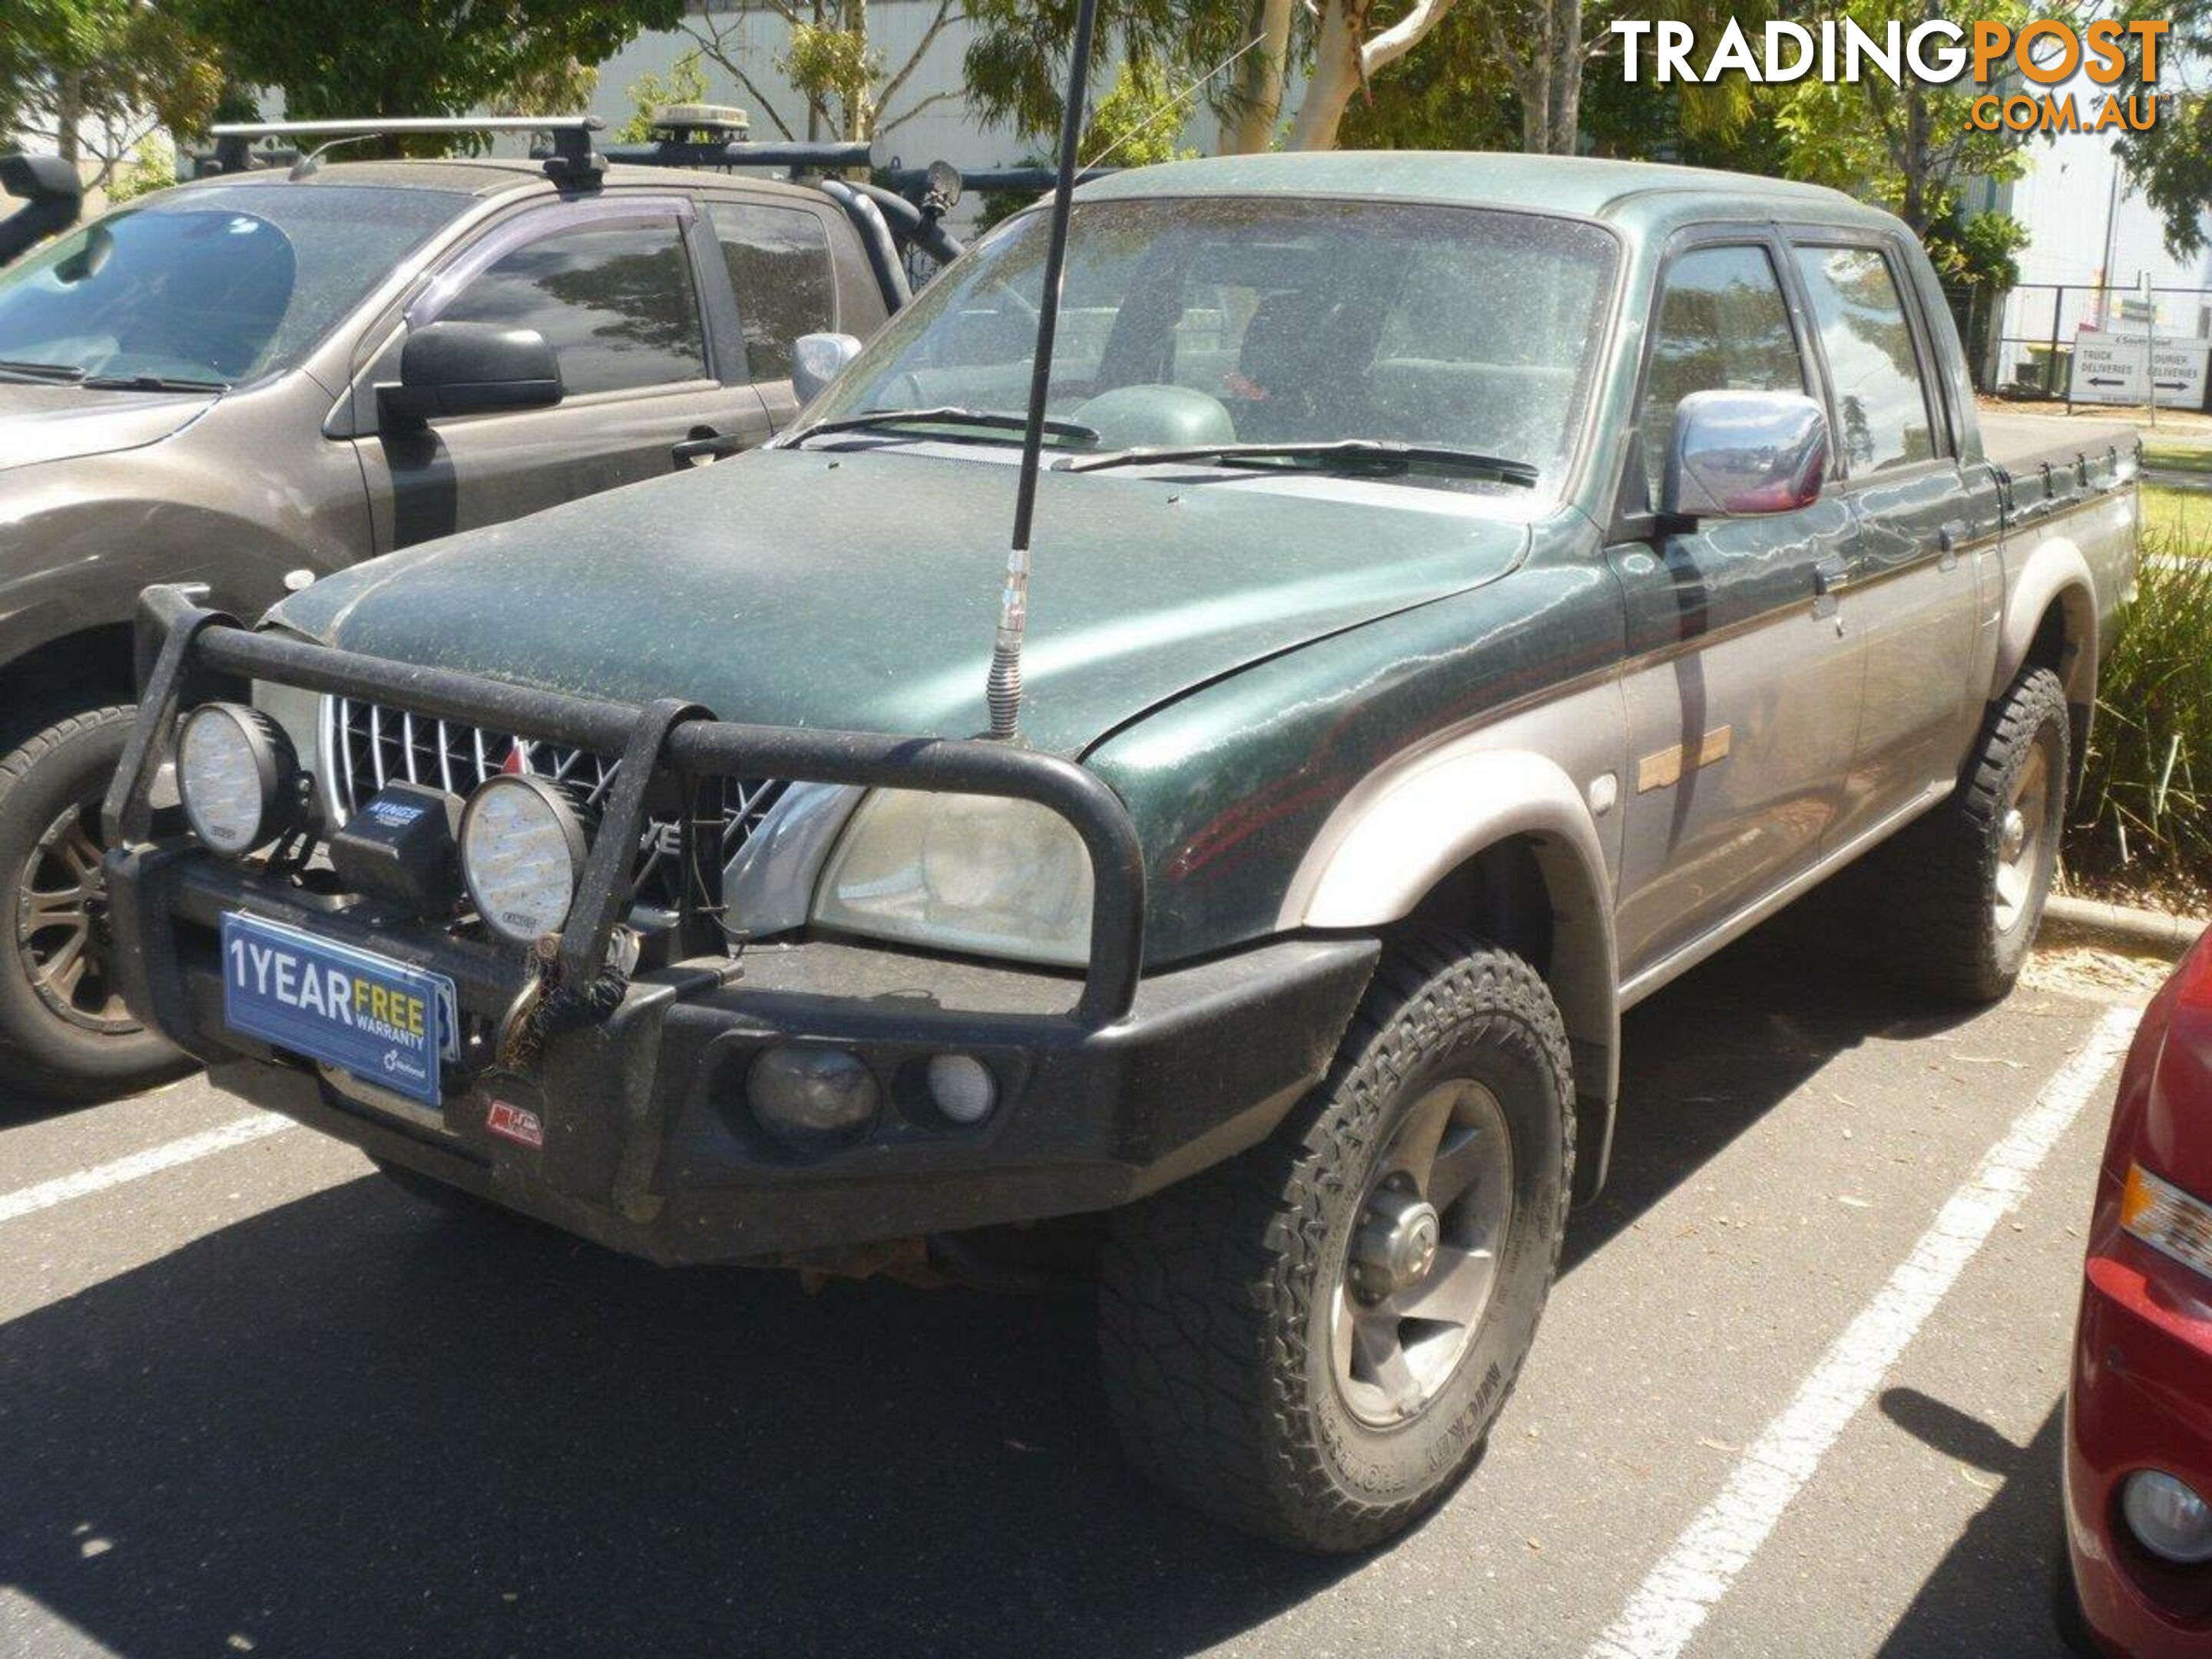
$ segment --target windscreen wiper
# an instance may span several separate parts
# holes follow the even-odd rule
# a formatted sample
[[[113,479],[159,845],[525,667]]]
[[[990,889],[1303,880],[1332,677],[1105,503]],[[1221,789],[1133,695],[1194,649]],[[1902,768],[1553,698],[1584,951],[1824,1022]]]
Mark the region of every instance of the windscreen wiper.
[[[125,375],[104,374],[82,378],[80,383],[87,388],[106,390],[134,390],[153,392],[221,392],[228,390],[230,383],[218,380],[204,380],[149,374]]]
[[[30,380],[74,384],[84,380],[86,371],[78,366],[14,360],[0,360],[0,373]]]
[[[957,405],[898,410],[882,410],[816,422],[792,438],[789,447],[797,447],[813,437],[849,431],[860,431],[896,425],[923,424],[945,425],[1020,434],[1025,427],[1024,416],[1015,413],[974,410]],[[1047,419],[1042,425],[1047,434],[1087,445],[1097,443],[1100,434],[1092,428],[1071,421]]]
[[[1402,471],[1419,466],[1480,474],[1503,483],[1533,488],[1539,482],[1539,469],[1520,461],[1457,447],[1369,439],[1342,440],[1138,447],[1073,459],[1058,469],[1064,471],[1087,471],[1115,467],[1184,462],[1207,462],[1227,466],[1264,465],[1280,461],[1340,465],[1347,469]]]

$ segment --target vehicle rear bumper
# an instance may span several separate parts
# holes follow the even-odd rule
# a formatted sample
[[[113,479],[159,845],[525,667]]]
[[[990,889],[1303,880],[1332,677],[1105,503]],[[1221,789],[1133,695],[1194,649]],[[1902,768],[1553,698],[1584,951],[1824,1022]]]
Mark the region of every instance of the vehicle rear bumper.
[[[2065,1422],[2064,1495],[2069,1562],[2086,1621],[2099,1642],[2112,1654],[2148,1659],[2212,1652],[2212,1566],[2180,1568],[2152,1557],[2136,1542],[2120,1511],[2121,1484],[2136,1470],[2153,1468],[2179,1476],[2202,1493],[2212,1494],[2212,1329],[2182,1310],[2201,1304],[2203,1286],[2191,1272],[2119,1232],[2108,1205],[2101,1205],[2088,1257]]]
[[[1068,1013],[1081,986],[1065,975],[827,940],[767,946],[636,974],[612,1010],[550,1035],[530,1059],[503,1068],[489,1044],[446,1070],[443,1105],[432,1110],[328,1072],[225,1027],[218,931],[224,913],[255,915],[453,977],[465,1025],[494,1029],[527,986],[523,963],[422,924],[383,925],[360,904],[277,884],[185,842],[169,840],[112,854],[107,867],[126,998],[138,1014],[206,1064],[216,1085],[398,1164],[617,1249],[671,1264],[773,1258],[1106,1208],[1136,1199],[1261,1140],[1325,1070],[1377,960],[1372,939],[1284,939],[1143,979],[1127,1017],[1103,1026]],[[850,1146],[802,1155],[760,1129],[745,1103],[746,1070],[760,1051],[787,1041],[849,1048],[875,1073],[884,1103],[872,1128]],[[980,1127],[957,1129],[936,1115],[917,1091],[919,1066],[946,1052],[975,1055],[992,1070],[1000,1104]],[[495,1101],[524,1109],[542,1125],[543,1146],[525,1146],[486,1127]]]

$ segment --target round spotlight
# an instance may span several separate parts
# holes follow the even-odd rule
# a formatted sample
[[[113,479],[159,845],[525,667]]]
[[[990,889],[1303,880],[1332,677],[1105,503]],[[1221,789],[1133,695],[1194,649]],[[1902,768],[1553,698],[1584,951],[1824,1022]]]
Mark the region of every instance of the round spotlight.
[[[804,1148],[819,1147],[851,1139],[875,1118],[879,1093],[874,1075],[857,1054],[842,1048],[781,1046],[766,1050],[754,1060],[747,1079],[747,1093],[756,1120],[781,1139]]]
[[[464,811],[460,833],[460,866],[469,896],[488,928],[509,943],[527,945],[562,927],[574,901],[586,854],[586,836],[576,806],[562,787],[550,781],[524,775],[490,778],[475,791]]]
[[[958,1054],[939,1054],[930,1058],[927,1068],[927,1084],[934,1108],[949,1121],[964,1127],[975,1125],[988,1117],[996,1103],[996,1082],[988,1066],[973,1056]]]
[[[249,707],[217,702],[197,708],[182,722],[177,743],[176,778],[183,807],[192,830],[210,848],[228,855],[242,854],[269,842],[288,827],[298,802],[289,792],[298,767],[291,743],[275,722]]]
[[[2172,1474],[2154,1470],[2139,1470],[2130,1475],[2123,1489],[2122,1509],[2130,1530],[2146,1550],[2166,1562],[2195,1566],[2212,1559],[2212,1506],[2191,1486]]]

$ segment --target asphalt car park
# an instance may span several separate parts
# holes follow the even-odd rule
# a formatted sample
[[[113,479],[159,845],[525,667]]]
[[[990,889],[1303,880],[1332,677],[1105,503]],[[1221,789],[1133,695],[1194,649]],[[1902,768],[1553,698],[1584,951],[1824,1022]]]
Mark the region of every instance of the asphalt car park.
[[[1008,1297],[837,1282],[811,1297],[787,1275],[653,1269],[544,1231],[434,1218],[338,1144],[241,1110],[195,1080],[106,1106],[50,1112],[15,1103],[0,1124],[0,1650],[11,1655],[744,1653],[945,1654],[2055,1655],[2048,1592],[2057,1534],[2057,1425],[2091,1183],[2130,1008],[2031,981],[1989,1010],[1948,1017],[1831,957],[1818,933],[1784,922],[1723,953],[1632,1014],[1615,1174],[1603,1198],[1575,1216],[1545,1329],[1482,1462],[1438,1513],[1395,1547],[1364,1559],[1314,1560],[1249,1542],[1152,1493],[1121,1461],[1097,1390],[1084,1295]]]

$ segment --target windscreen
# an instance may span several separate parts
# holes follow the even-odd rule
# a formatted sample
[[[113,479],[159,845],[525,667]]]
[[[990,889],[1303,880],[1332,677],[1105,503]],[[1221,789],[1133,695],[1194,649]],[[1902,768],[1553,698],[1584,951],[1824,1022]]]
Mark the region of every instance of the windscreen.
[[[1525,463],[1555,478],[1571,457],[1613,270],[1614,240],[1592,224],[1529,214],[1431,205],[1279,198],[1224,198],[1079,203],[1074,210],[1048,404],[1052,415],[1080,422],[1092,400],[1133,387],[1175,388],[1157,404],[1175,417],[1162,442],[1198,426],[1260,444],[1368,439],[1454,447]],[[1048,223],[1040,212],[1014,222],[918,296],[839,380],[817,412],[829,419],[878,410],[950,406],[1017,414],[1025,409]]]
[[[283,185],[178,191],[108,214],[0,273],[0,362],[41,366],[99,377],[148,376],[228,386],[288,367],[399,262],[471,202],[465,194],[432,190]]]

